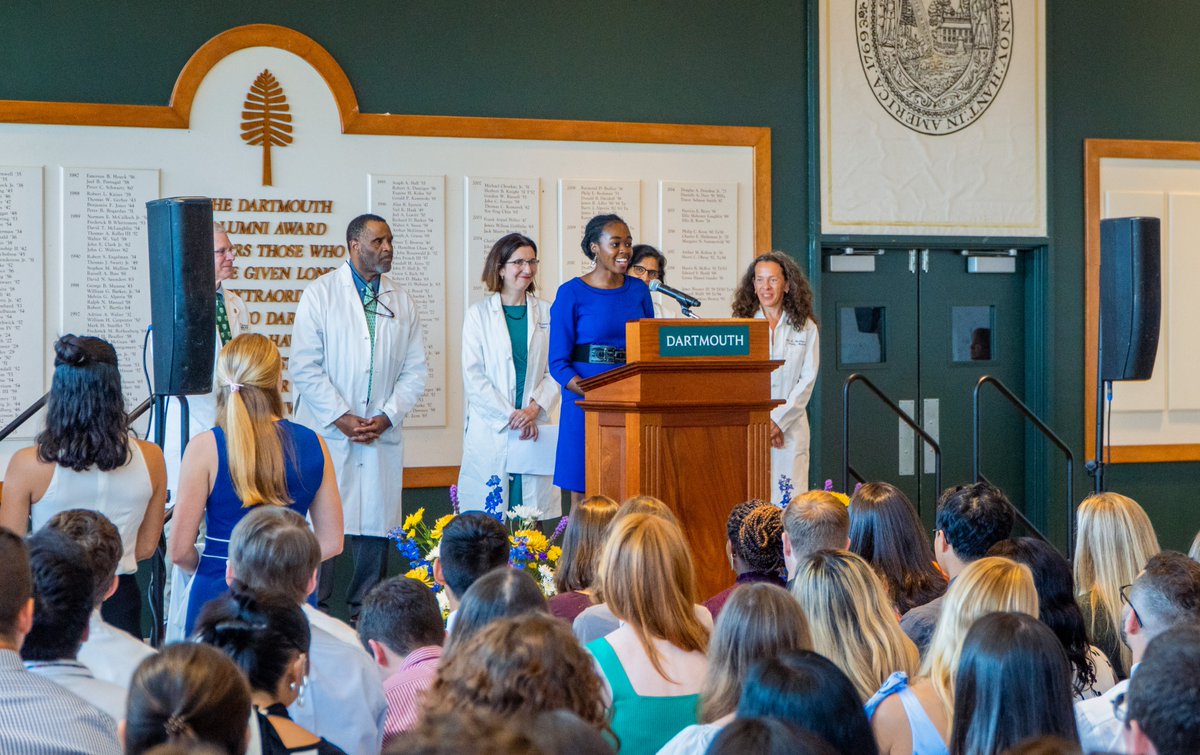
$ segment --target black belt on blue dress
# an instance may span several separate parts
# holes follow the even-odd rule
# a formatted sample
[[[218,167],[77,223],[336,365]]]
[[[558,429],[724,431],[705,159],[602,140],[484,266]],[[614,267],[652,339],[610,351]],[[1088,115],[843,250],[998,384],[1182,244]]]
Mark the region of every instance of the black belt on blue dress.
[[[572,361],[581,363],[600,364],[625,364],[626,350],[619,347],[596,344],[579,344],[574,347],[572,355]]]

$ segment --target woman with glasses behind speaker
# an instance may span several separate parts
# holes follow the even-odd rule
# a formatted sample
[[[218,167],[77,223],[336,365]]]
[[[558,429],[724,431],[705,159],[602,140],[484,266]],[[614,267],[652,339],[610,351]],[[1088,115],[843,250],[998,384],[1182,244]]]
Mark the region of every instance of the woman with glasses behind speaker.
[[[539,428],[552,421],[558,398],[557,386],[548,371],[550,305],[534,295],[539,263],[535,241],[519,233],[509,233],[495,242],[485,260],[482,281],[489,294],[470,308],[464,320],[462,339],[462,374],[467,405],[461,466],[458,482],[458,497],[462,510],[482,509],[490,491],[486,482],[493,476],[501,478],[502,510],[507,510],[510,503],[534,510],[540,520],[561,515],[561,500],[555,492],[550,475],[509,472],[509,441],[534,442],[539,438]]]

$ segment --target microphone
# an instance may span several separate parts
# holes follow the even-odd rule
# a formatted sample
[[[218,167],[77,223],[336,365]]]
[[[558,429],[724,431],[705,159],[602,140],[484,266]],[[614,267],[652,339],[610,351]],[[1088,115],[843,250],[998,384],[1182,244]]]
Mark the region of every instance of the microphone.
[[[649,288],[651,292],[658,291],[676,300],[682,306],[686,308],[698,307],[702,304],[698,299],[661,283],[658,279],[650,281]]]

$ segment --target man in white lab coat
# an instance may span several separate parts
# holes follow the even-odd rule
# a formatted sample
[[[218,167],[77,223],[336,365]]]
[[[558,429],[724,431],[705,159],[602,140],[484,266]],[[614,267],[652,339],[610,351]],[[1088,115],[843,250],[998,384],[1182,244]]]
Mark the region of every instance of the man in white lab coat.
[[[347,228],[348,263],[315,280],[303,293],[295,315],[290,370],[294,392],[294,418],[324,437],[335,468],[343,504],[345,529],[355,568],[346,598],[352,620],[356,618],[364,596],[386,573],[388,546],[385,533],[401,523],[403,452],[401,424],[423,394],[427,371],[421,326],[413,299],[385,274],[392,268],[393,236],[385,219],[370,214],[354,218]],[[322,566],[318,597],[325,608],[332,594],[333,560]]]

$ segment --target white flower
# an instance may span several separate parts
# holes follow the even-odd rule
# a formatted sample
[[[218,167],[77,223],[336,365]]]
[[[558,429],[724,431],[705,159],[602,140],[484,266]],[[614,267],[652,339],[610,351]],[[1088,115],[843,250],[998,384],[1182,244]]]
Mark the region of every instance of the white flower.
[[[435,596],[440,609],[444,613],[450,609],[448,595],[444,589],[435,593]]]
[[[555,576],[554,571],[548,566],[544,564],[538,566],[538,572],[540,576],[541,584],[541,588],[544,595],[548,597],[552,596],[556,594]]]
[[[522,504],[511,507],[509,513],[509,517],[529,522],[536,522],[540,515],[540,511],[535,507]]]
[[[426,556],[426,559],[432,562],[434,560],[439,558],[440,554],[440,542],[436,543]]]

